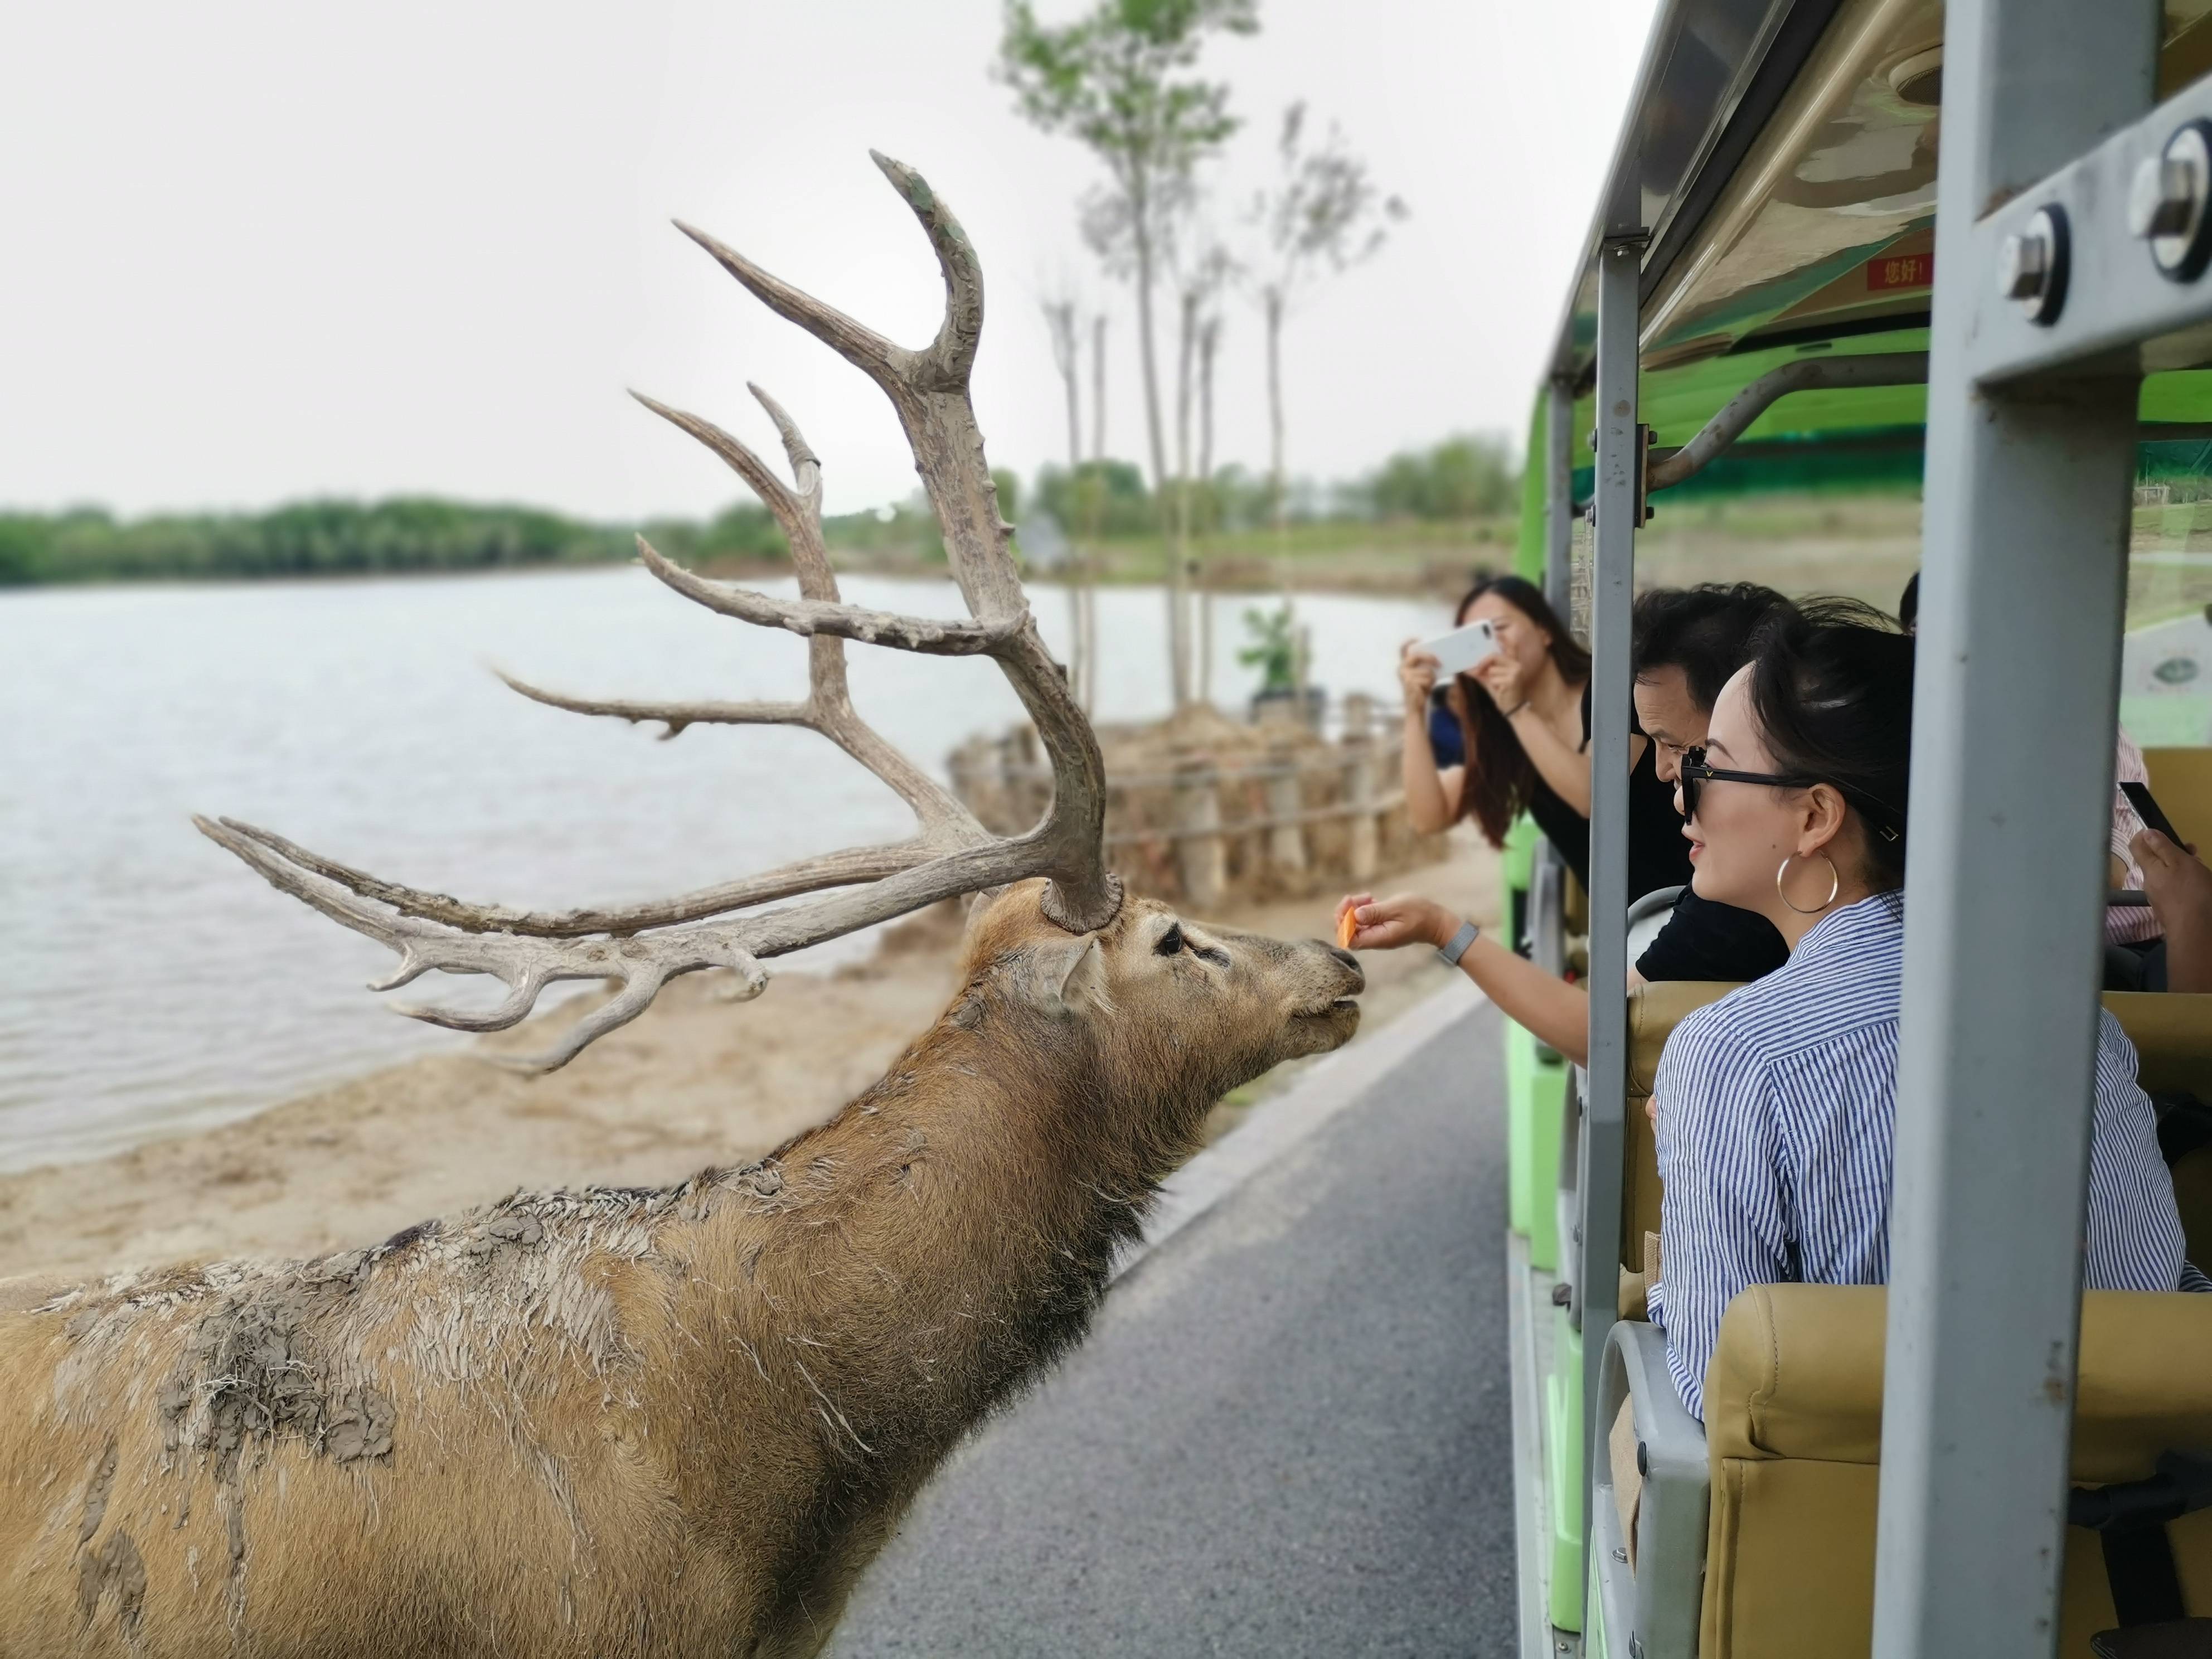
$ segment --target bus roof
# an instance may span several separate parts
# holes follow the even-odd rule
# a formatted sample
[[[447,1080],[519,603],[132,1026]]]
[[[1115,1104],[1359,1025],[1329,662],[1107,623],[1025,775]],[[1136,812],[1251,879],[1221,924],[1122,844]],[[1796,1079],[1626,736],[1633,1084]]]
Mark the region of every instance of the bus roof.
[[[1644,233],[1639,283],[1640,412],[1662,447],[1684,444],[1731,396],[1779,363],[1808,355],[1925,351],[1930,292],[1943,20],[1942,0],[1663,0],[1556,336],[1547,376],[1586,396],[1595,367],[1596,257],[1606,239]],[[1883,445],[1917,449],[1926,403],[1923,386],[1892,386],[1800,393],[1781,400],[1744,434],[1747,441],[1790,447]],[[2212,70],[2212,0],[2165,0],[2159,96]],[[2152,437],[2203,439],[2212,428],[2212,372],[2154,375],[2145,385],[2142,418],[2170,428]],[[1589,422],[1579,410],[1571,434],[1577,468],[1589,465]]]

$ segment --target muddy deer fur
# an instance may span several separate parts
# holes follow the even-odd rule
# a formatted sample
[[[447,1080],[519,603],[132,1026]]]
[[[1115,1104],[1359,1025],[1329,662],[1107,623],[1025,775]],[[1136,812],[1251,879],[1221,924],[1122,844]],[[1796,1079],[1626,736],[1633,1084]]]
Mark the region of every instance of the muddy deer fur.
[[[811,1655],[919,1487],[963,1436],[1080,1337],[1158,1182],[1195,1149],[1210,1103],[1285,1058],[1334,1048],[1356,1027],[1358,970],[1331,949],[1200,928],[1133,899],[1103,932],[1073,937],[1043,918],[1036,883],[1004,894],[971,927],[955,1000],[880,1081],[821,1126],[744,1170],[708,1170],[675,1188],[526,1194],[367,1249],[287,1265],[216,1262],[76,1290],[1,1321],[0,1656]]]

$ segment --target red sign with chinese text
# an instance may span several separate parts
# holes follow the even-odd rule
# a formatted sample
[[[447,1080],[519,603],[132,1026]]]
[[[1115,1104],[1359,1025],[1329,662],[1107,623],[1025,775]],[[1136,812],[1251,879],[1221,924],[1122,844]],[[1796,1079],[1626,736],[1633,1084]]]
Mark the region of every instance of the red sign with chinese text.
[[[1932,288],[1933,274],[1933,252],[1880,256],[1869,261],[1867,266],[1867,287],[1870,292]]]

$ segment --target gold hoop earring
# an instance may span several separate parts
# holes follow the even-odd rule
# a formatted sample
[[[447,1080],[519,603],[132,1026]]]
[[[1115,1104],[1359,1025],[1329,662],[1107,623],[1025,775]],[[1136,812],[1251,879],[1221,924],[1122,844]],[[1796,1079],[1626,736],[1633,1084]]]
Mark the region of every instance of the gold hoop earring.
[[[1832,859],[1823,851],[1819,854],[1828,866],[1831,872],[1831,886],[1829,893],[1820,903],[1810,908],[1797,906],[1789,898],[1784,885],[1787,874],[1796,855],[1793,854],[1785,856],[1778,868],[1776,884],[1778,895],[1784,904],[1795,913],[1806,915],[1819,915],[1834,903],[1839,890],[1841,878]]]

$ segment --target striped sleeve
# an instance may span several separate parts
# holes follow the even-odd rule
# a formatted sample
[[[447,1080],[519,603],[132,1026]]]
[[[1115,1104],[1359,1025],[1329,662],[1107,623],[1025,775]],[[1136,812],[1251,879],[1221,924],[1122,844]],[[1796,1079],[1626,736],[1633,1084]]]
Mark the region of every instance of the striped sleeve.
[[[1702,1419],[1703,1383],[1725,1310],[1736,1294],[1751,1284],[1776,1282],[1788,1278],[1788,1231],[1781,1148],[1763,1065],[1747,1053],[1756,1045],[1730,1040],[1729,1024],[1717,1004],[1685,1019],[1665,1046],[1654,1089],[1659,1106],[1656,1145],[1662,1188],[1663,1283],[1651,1299],[1666,1334],[1668,1370],[1690,1413]]]
[[[2183,1285],[2185,1242],[2170,1176],[2159,1148],[2153,1104],[2137,1083],[2138,1055],[2112,1012],[2100,1009],[2087,1210],[2084,1288],[2172,1291]]]

